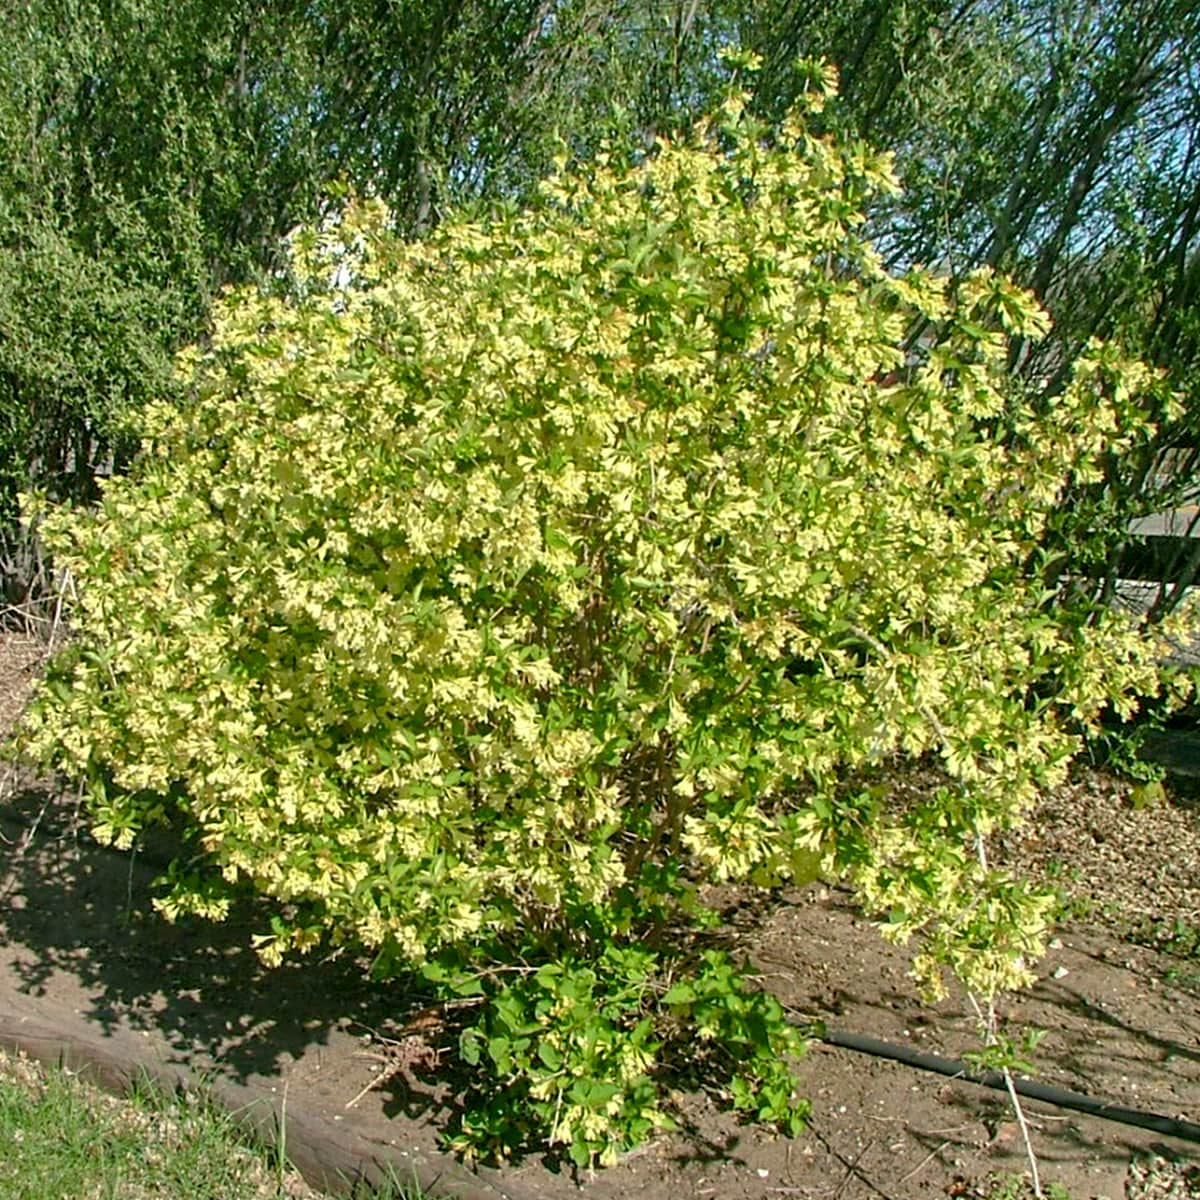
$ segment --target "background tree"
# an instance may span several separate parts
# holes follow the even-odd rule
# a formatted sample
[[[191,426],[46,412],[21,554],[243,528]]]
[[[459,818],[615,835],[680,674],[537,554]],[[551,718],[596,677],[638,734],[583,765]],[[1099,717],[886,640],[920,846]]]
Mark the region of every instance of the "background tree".
[[[320,185],[315,147],[305,129],[287,120],[297,47],[286,22],[248,3],[186,3],[170,8],[140,0],[109,3],[29,0],[6,12],[7,51],[0,69],[0,242],[5,250],[0,273],[0,519],[5,531],[4,573],[10,604],[26,596],[38,578],[35,547],[14,528],[16,492],[35,482],[57,497],[93,496],[95,474],[119,465],[127,451],[122,422],[149,397],[171,393],[170,356],[176,346],[201,334],[211,299],[222,286],[263,269],[278,255],[280,234],[315,205]]]
[[[617,70],[620,24],[602,4],[555,5],[547,2],[262,4],[239,0],[187,0],[170,8],[150,0],[26,0],[6,6],[8,49],[0,68],[0,278],[0,564],[10,605],[24,603],[42,579],[36,544],[15,525],[17,492],[35,483],[56,498],[94,498],[96,475],[121,466],[130,451],[124,423],[151,397],[171,394],[170,358],[176,347],[203,335],[211,302],[223,287],[278,271],[284,232],[330,209],[342,183],[391,198],[399,227],[414,235],[428,230],[451,204],[482,195],[520,195],[549,160],[558,128],[605,132],[595,81]]]
[[[741,23],[738,36],[765,56],[756,98],[767,112],[779,112],[806,83],[794,65],[798,55],[820,54],[841,67],[843,97],[832,119],[869,141],[894,147],[905,194],[875,211],[872,229],[890,266],[923,261],[958,278],[980,265],[998,266],[1034,290],[1055,316],[1054,334],[1037,348],[1026,342],[1014,349],[1012,366],[1044,397],[1062,391],[1067,365],[1092,336],[1114,337],[1168,372],[1187,401],[1185,412],[1137,455],[1110,468],[1103,483],[1075,493],[1062,513],[1058,575],[1068,565],[1099,575],[1097,596],[1108,598],[1137,543],[1127,535],[1131,519],[1178,503],[1194,479],[1200,403],[1197,399],[1197,218],[1200,213],[1200,11],[1180,0],[965,0],[874,1],[842,5],[803,2],[757,5]],[[1169,610],[1200,567],[1200,544],[1162,565],[1158,612]]]
[[[1200,218],[1200,13],[1186,0],[752,0],[316,0],[312,3],[188,0],[169,9],[150,0],[8,0],[0,105],[0,507],[10,601],[26,594],[35,567],[15,533],[15,493],[35,481],[57,495],[91,496],[94,472],[122,463],[121,421],[149,396],[169,392],[169,353],[203,333],[212,299],[224,286],[278,270],[282,233],[329,210],[343,184],[384,197],[403,233],[420,237],[463,202],[522,201],[564,141],[583,158],[609,137],[635,153],[709,109],[730,75],[718,51],[745,44],[764,58],[751,85],[758,110],[776,119],[810,82],[797,60],[820,56],[840,66],[842,95],[825,120],[845,134],[893,147],[906,192],[872,208],[870,232],[893,268],[920,261],[957,278],[982,264],[999,266],[1042,295],[1057,322],[1050,340],[1016,346],[1012,365],[1043,396],[1062,389],[1062,369],[1093,335],[1118,337],[1193,394],[1197,377],[1197,223]],[[1061,534],[1071,562],[1111,581],[1129,562],[1129,520],[1175,501],[1194,468],[1200,405],[1189,403],[1182,421],[1071,505]],[[1197,553],[1165,566],[1160,609],[1169,608],[1200,565]]]

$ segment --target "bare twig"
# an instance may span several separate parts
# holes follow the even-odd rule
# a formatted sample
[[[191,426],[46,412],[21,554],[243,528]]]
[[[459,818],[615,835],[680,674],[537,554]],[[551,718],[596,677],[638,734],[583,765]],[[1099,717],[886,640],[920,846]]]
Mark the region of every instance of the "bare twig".
[[[1002,1073],[1010,1099],[1023,1139],[1031,1174],[1031,1181],[1035,1196],[1042,1197],[1037,1158],[1033,1148],[1029,1128],[1019,1099],[1013,1081],[1010,1069],[1005,1065]]]
[[[10,857],[10,865],[0,889],[0,900],[6,898],[15,886],[17,877],[17,865],[20,860],[28,851],[36,835],[41,822],[51,802],[51,798],[47,796],[32,824],[20,837]]]
[[[874,1145],[874,1141],[868,1141],[862,1148],[853,1160],[847,1167],[846,1175],[834,1193],[832,1200],[839,1200],[849,1181],[856,1176],[861,1177],[857,1166],[868,1150]]]
[[[371,1058],[381,1064],[376,1073],[344,1107],[350,1109],[372,1090],[385,1085],[398,1075],[402,1076],[411,1089],[419,1084],[413,1069],[419,1066],[428,1070],[436,1068],[439,1062],[440,1052],[429,1045],[422,1036],[418,1035],[394,1041],[388,1040],[383,1053],[357,1056]]]
[[[847,1179],[851,1176],[858,1178],[864,1185],[883,1200],[894,1200],[891,1196],[876,1185],[858,1166],[858,1161],[862,1156],[861,1151],[857,1158],[852,1161],[848,1159],[830,1143],[816,1126],[810,1124],[808,1128],[830,1154],[846,1167],[848,1172]],[[868,1147],[875,1143],[869,1142]],[[846,1180],[842,1185],[844,1189]]]
[[[1039,1169],[1036,1154],[1033,1147],[1029,1128],[1008,1065],[1002,1065],[1000,1071],[1022,1136],[1028,1162],[1030,1167],[1031,1183],[1035,1196],[1041,1200],[1044,1194],[1041,1188]],[[968,997],[985,1032],[986,1044],[991,1045],[996,1041],[996,1020],[994,1000],[989,998],[986,1015],[982,1011],[974,994],[968,992]],[[981,840],[978,847],[981,857],[984,853]]]
[[[920,1162],[917,1166],[912,1169],[897,1181],[899,1184],[903,1184],[918,1174],[951,1143],[947,1141],[943,1141]]]

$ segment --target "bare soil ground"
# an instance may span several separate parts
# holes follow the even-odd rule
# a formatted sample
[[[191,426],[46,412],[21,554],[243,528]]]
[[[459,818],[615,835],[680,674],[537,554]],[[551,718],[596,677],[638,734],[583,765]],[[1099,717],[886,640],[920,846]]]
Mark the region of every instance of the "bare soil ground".
[[[906,1200],[995,1196],[995,1181],[1027,1168],[1019,1131],[1003,1094],[817,1043],[798,1067],[799,1088],[814,1101],[810,1131],[792,1140],[741,1125],[708,1096],[680,1096],[683,1132],[660,1137],[610,1170],[578,1178],[534,1160],[475,1177],[459,1172],[437,1151],[437,1138],[453,1107],[453,1086],[404,1053],[419,998],[368,982],[348,956],[264,971],[249,947],[257,915],[247,910],[223,925],[163,923],[149,907],[162,853],[119,854],[96,847],[80,822],[76,799],[43,780],[12,779],[0,816],[0,1043],[82,1064],[148,1066],[167,1080],[204,1079],[232,1103],[256,1106],[269,1124],[286,1121],[289,1150],[309,1175],[369,1175],[390,1161],[400,1177],[438,1177],[462,1196],[590,1200],[714,1197],[718,1200]],[[1087,771],[1044,803],[1029,827],[997,852],[1073,892],[1076,915],[1064,925],[1032,991],[1003,1004],[1008,1026],[1048,1030],[1035,1058],[1037,1078],[1115,1103],[1200,1122],[1200,958],[1165,955],[1134,937],[1135,928],[1200,928],[1200,811],[1182,783],[1147,808],[1134,809],[1127,784]],[[829,1025],[954,1057],[979,1045],[974,1014],[961,995],[926,1008],[913,995],[905,950],[887,946],[838,891],[816,885],[769,907],[743,906],[729,912],[729,937],[746,950],[768,988],[795,1012]],[[1045,1182],[1061,1184],[1075,1200],[1200,1196],[1200,1168],[1189,1165],[1195,1144],[1030,1102],[1025,1105]],[[0,640],[0,726],[7,727],[20,710],[39,659],[38,646],[11,636]],[[419,1036],[436,1049],[440,1028],[427,1020]]]

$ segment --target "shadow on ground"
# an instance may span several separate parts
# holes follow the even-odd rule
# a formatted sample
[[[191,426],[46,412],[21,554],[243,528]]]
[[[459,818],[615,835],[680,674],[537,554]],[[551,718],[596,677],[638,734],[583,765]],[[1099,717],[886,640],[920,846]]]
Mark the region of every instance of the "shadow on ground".
[[[372,983],[350,954],[264,969],[253,952],[250,938],[269,929],[269,910],[247,903],[221,925],[191,919],[170,926],[151,909],[152,881],[165,868],[170,848],[161,843],[136,856],[99,848],[80,830],[71,798],[31,786],[4,806],[0,852],[0,1009],[28,1019],[84,1028],[120,1047],[143,1047],[161,1061],[257,1089],[322,1131],[352,1131],[372,1154],[436,1157],[437,1134],[453,1116],[454,1088],[442,1080],[392,1078],[386,1087],[364,1091],[380,1067],[379,1048],[430,998],[400,985]],[[901,1200],[944,1194],[959,1180],[1024,1169],[1024,1151],[1002,1096],[830,1047],[816,1046],[798,1066],[799,1089],[813,1100],[813,1130],[795,1141],[740,1125],[705,1096],[680,1097],[681,1129],[593,1178],[573,1179],[529,1160],[494,1176],[493,1196],[649,1200],[671,1195],[763,1200],[783,1195]],[[1200,1061],[1194,1028],[1149,951],[1118,945],[1105,934],[1081,931],[1047,962],[1044,979],[1005,1014],[1014,1027],[1024,1022],[1051,1030],[1037,1063],[1049,1081],[1170,1114],[1200,1108]],[[931,1011],[913,1001],[905,951],[885,945],[837,891],[815,888],[776,908],[745,906],[733,914],[732,927],[760,968],[763,982],[799,1015],[954,1057],[977,1044],[971,1010],[960,996]],[[1121,1195],[1131,1152],[1153,1144],[1154,1136],[1030,1104],[1039,1156],[1074,1197]]]

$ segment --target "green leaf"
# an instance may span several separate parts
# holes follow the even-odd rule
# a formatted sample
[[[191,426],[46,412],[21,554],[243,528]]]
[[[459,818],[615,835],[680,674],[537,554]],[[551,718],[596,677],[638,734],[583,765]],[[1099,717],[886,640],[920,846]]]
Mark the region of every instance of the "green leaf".
[[[662,1002],[667,1005],[682,1005],[694,1003],[698,997],[693,985],[688,982],[681,982],[672,986],[662,997]]]
[[[1131,788],[1129,795],[1132,807],[1136,810],[1140,810],[1154,807],[1163,803],[1166,796],[1165,789],[1161,781],[1154,780]]]
[[[506,1073],[512,1068],[511,1040],[502,1036],[494,1036],[488,1039],[487,1046],[488,1055],[501,1073]]]
[[[461,1032],[459,1040],[459,1054],[463,1061],[471,1066],[478,1066],[480,1059],[480,1047],[482,1039],[477,1031],[469,1028]]]

